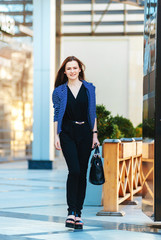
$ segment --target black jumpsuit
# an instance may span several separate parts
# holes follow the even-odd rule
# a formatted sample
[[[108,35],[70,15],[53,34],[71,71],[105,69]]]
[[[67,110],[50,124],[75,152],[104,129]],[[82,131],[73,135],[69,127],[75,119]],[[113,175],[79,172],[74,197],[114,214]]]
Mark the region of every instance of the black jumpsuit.
[[[71,91],[67,85],[68,92],[67,97],[67,104],[65,113],[63,118],[62,125],[62,130],[59,135],[60,139],[61,148],[67,164],[69,172],[67,182],[67,194],[68,214],[71,214],[73,211],[80,215],[82,210],[85,196],[86,188],[86,176],[87,172],[88,162],[92,148],[92,143],[93,135],[88,122],[88,98],[85,86],[82,84],[76,98],[74,96]],[[85,123],[80,125],[75,123],[74,121],[80,122],[85,121]]]

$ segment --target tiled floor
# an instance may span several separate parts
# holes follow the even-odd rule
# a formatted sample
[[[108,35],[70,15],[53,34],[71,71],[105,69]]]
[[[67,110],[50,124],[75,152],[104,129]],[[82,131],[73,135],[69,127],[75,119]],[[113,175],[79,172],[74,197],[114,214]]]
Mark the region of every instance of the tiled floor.
[[[136,198],[140,204],[133,206],[120,206],[120,209],[126,213],[124,217],[95,216],[98,211],[102,210],[102,206],[84,206],[83,215],[82,217],[85,223],[83,231],[79,230],[69,230],[64,227],[64,223],[66,216],[66,207],[65,190],[67,171],[61,160],[53,170],[27,170],[27,162],[6,163],[0,164],[0,240],[36,240],[40,239],[49,240],[70,240],[74,239],[93,240],[97,239],[100,240],[123,240],[127,239],[134,240],[161,240],[161,230],[159,228],[153,228],[152,225],[154,224],[152,220],[142,213],[141,208],[141,197]]]

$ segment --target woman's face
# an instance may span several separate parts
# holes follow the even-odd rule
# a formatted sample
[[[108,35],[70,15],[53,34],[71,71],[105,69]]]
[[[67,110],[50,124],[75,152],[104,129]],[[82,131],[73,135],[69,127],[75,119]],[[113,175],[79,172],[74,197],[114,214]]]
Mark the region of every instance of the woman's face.
[[[68,80],[75,81],[73,80],[78,80],[79,72],[81,72],[81,69],[79,67],[78,62],[73,60],[74,61],[67,62],[66,66],[65,67],[65,72],[64,72],[66,75],[68,79]]]

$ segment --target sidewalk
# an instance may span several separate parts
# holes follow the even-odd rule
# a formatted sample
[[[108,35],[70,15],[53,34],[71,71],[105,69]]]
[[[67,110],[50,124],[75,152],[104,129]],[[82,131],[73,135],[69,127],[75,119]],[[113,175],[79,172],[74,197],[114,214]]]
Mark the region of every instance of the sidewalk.
[[[124,217],[116,217],[96,216],[96,213],[102,209],[102,207],[94,206],[85,206],[84,208],[82,217],[85,223],[84,230],[69,230],[64,227],[67,211],[65,191],[65,183],[67,174],[67,170],[62,159],[60,162],[56,161],[56,167],[52,170],[27,170],[27,162],[22,162],[6,163],[0,164],[0,240],[36,240],[40,239],[51,240],[71,240],[75,239],[92,240],[98,239],[109,240],[122,240],[126,239],[135,240],[161,240],[161,229],[152,227],[154,224],[152,220],[142,213],[141,208],[141,198],[137,197],[139,204],[136,206],[119,206],[126,214]]]

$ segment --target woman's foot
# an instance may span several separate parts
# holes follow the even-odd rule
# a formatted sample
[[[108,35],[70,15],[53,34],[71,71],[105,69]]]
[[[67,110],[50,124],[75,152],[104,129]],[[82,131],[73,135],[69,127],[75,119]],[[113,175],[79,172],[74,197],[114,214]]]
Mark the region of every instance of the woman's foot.
[[[75,220],[75,229],[83,229],[83,222],[81,218],[82,217],[80,217],[76,215]]]
[[[68,215],[68,216],[65,222],[65,226],[71,228],[75,228],[75,215]]]

